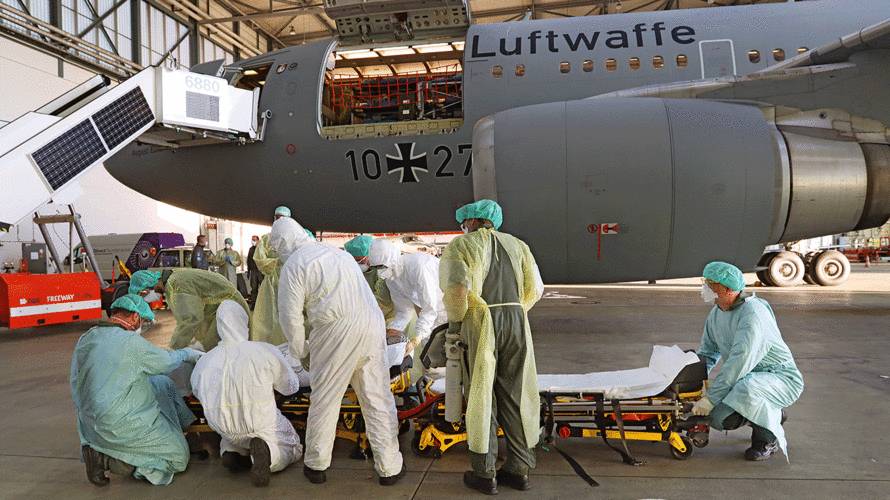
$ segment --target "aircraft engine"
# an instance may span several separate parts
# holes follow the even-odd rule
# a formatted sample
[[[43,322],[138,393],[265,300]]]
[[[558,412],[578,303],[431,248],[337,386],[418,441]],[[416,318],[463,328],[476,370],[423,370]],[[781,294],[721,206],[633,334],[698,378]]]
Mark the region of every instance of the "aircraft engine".
[[[515,234],[530,244],[549,282],[576,283],[696,276],[707,262],[720,259],[751,270],[767,245],[881,225],[890,217],[890,146],[830,140],[779,131],[756,105],[689,99],[628,98],[557,102],[517,108],[497,113],[477,122],[473,142],[473,180],[475,197],[496,199],[504,208],[504,230]]]

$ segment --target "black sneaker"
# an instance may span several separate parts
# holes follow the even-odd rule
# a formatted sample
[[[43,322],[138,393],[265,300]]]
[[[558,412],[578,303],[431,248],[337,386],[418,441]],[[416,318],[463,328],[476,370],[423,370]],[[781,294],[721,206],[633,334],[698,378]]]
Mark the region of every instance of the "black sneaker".
[[[482,493],[489,495],[493,495],[498,494],[496,479],[488,479],[480,477],[474,474],[473,471],[466,471],[463,477],[463,481],[465,485]]]
[[[86,467],[86,471],[88,479],[91,483],[97,486],[105,486],[110,482],[109,478],[104,474],[106,470],[104,456],[102,453],[92,449],[88,444],[82,447],[82,456]]]
[[[252,463],[249,456],[243,456],[238,453],[230,451],[227,451],[222,454],[222,465],[232,473],[236,473],[249,470],[252,468]]]
[[[253,438],[250,442],[250,451],[253,461],[253,465],[251,469],[251,473],[254,485],[258,487],[263,487],[269,484],[271,473],[270,469],[271,459],[270,451],[267,443],[260,438]]]
[[[326,474],[324,470],[320,470],[322,471],[312,469],[308,466],[304,465],[303,471],[304,475],[309,479],[311,483],[317,484],[326,483]]]
[[[502,470],[498,470],[496,476],[496,480],[497,484],[510,486],[514,489],[522,491],[529,490],[531,487],[529,477],[528,475],[521,475],[513,474]]]
[[[406,475],[406,467],[403,461],[403,464],[401,470],[398,474],[392,476],[382,477],[379,478],[379,484],[383,486],[390,486],[396,484],[400,479]]]
[[[745,460],[752,461],[763,461],[769,459],[773,453],[775,453],[779,448],[778,442],[771,442],[773,443],[758,444],[754,445],[746,450],[744,456]]]

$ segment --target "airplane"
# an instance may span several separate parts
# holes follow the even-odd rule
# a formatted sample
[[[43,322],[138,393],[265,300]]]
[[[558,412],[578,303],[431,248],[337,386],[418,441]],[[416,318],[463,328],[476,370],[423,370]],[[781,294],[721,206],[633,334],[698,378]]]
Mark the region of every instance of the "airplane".
[[[335,38],[290,47],[227,65],[205,64],[193,68],[195,88],[211,95],[210,84],[202,88],[200,74],[222,77],[239,88],[259,89],[258,110],[266,120],[261,141],[191,146],[148,133],[103,163],[109,173],[129,187],[159,201],[219,218],[267,224],[276,205],[289,205],[299,223],[315,230],[354,232],[411,232],[455,229],[454,209],[479,199],[495,199],[505,210],[502,229],[528,242],[547,283],[603,283],[697,276],[708,261],[723,260],[753,270],[766,245],[879,226],[890,218],[890,49],[890,0],[849,0],[794,2],[484,24],[467,24],[466,36],[446,43],[463,51],[460,65],[445,73],[398,74],[390,77],[334,78],[358,51],[377,56],[372,37],[362,30],[358,45],[341,46]],[[423,44],[399,35],[386,46]],[[385,56],[367,63],[387,66]]]

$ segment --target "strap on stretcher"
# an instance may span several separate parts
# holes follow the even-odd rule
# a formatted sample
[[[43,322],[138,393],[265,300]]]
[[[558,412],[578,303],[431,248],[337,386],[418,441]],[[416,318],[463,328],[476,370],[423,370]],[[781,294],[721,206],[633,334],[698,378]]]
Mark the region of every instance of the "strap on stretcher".
[[[624,424],[619,399],[612,399],[611,401],[613,412],[619,431],[619,433],[624,450],[619,449],[610,443],[607,438],[606,419],[604,408],[604,397],[596,394],[595,398],[597,406],[596,415],[596,422],[601,434],[601,436],[605,444],[620,454],[624,462],[629,465],[639,466],[644,463],[637,460],[630,455],[626,442]]]
[[[580,477],[592,487],[599,486],[599,483],[589,476],[580,464],[566,453],[561,450],[557,447],[554,435],[555,420],[553,408],[553,396],[551,392],[546,392],[547,416],[545,428],[546,430],[545,443],[549,444],[561,454],[570,465],[578,476]]]

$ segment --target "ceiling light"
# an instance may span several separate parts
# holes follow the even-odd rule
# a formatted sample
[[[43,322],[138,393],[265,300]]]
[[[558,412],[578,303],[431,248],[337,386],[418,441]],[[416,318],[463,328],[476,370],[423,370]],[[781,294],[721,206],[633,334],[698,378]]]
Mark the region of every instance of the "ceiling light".
[[[408,55],[416,53],[412,48],[404,47],[394,47],[392,48],[383,48],[376,50],[383,56],[389,56]]]
[[[242,73],[246,76],[251,76],[256,75],[258,74],[256,70],[250,69],[247,70],[243,72],[245,73]]]
[[[415,47],[415,51],[416,50],[421,53],[426,53],[447,52],[453,50],[451,45],[447,43],[440,43],[438,44],[424,45]]]
[[[265,81],[263,80],[264,81],[259,81],[258,84],[261,85],[265,85]]]
[[[293,36],[294,35],[296,35],[296,32],[294,27],[292,25],[290,28],[289,34]]]
[[[364,49],[366,50],[348,51],[339,53],[340,56],[346,59],[356,59],[377,57],[378,55],[374,52],[369,49]]]
[[[451,44],[453,46],[455,50],[461,51],[464,49],[465,43],[466,42],[455,42]]]

